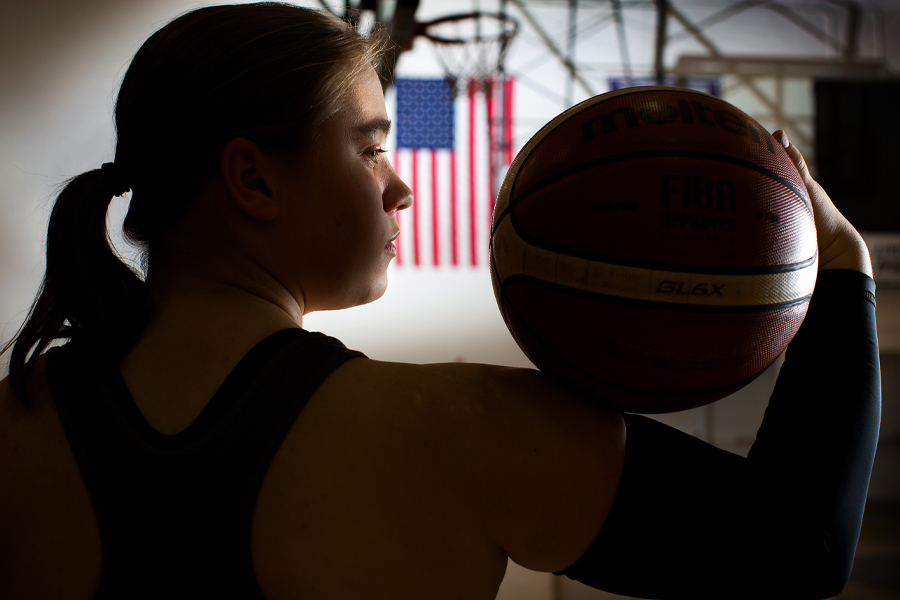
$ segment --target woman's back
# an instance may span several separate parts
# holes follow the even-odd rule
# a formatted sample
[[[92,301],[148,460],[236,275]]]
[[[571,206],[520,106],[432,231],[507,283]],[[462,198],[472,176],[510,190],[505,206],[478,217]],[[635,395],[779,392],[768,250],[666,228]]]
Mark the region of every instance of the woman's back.
[[[546,404],[529,411],[520,387],[544,386],[557,397],[559,390],[536,373],[472,365],[419,366],[377,362],[363,358],[345,363],[316,391],[288,433],[261,486],[252,522],[252,562],[266,598],[440,598],[494,598],[505,571],[508,551],[524,564],[549,570],[566,568],[589,545],[604,517],[602,496],[611,501],[616,473],[602,474],[603,466],[622,443],[620,418],[563,394],[554,407],[571,409],[548,419]],[[101,541],[93,506],[52,401],[40,371],[35,373],[34,407],[26,410],[3,387],[0,456],[16,458],[2,463],[0,488],[12,492],[2,498],[0,531],[9,532],[0,580],[4,598],[93,597],[101,576]],[[197,321],[189,310],[179,317],[157,319],[120,368],[138,409],[155,430],[171,435],[187,428],[245,352],[280,323],[258,323],[257,334],[183,324]],[[516,415],[509,415],[511,393],[519,396]],[[481,394],[472,382],[480,377],[486,383]],[[532,511],[527,521],[519,511]],[[586,443],[596,451],[584,453]]]
[[[26,408],[13,394],[7,378],[0,383],[0,520],[0,595],[11,598],[91,598],[98,583],[101,559],[99,532],[90,499],[49,393],[44,376],[44,360],[37,363],[29,391],[34,405]]]

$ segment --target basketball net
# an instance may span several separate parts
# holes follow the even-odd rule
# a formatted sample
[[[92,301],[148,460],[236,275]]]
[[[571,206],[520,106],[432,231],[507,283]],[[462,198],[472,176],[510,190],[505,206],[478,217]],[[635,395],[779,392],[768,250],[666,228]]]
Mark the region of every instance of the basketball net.
[[[430,40],[449,84],[451,97],[455,98],[461,94],[479,91],[489,97],[493,92],[492,76],[499,71],[511,41],[518,31],[518,23],[504,14],[475,12],[444,17],[421,25],[421,34]]]

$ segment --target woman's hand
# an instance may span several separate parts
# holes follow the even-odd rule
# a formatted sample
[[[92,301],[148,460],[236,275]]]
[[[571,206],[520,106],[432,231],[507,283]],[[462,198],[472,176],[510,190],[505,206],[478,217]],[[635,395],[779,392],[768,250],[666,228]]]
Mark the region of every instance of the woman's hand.
[[[819,270],[838,269],[851,269],[860,271],[872,277],[873,275],[869,253],[863,238],[837,209],[824,190],[812,177],[801,153],[788,139],[784,131],[780,130],[773,133],[774,137],[782,143],[802,178],[809,194],[814,214],[819,256]]]

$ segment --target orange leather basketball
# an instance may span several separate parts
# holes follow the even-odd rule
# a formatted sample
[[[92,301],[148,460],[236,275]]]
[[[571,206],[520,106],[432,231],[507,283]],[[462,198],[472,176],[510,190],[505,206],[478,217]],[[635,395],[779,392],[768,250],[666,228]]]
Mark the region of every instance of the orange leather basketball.
[[[629,88],[597,96],[567,110],[542,128],[517,155],[502,185],[494,211],[491,238],[491,268],[495,294],[504,319],[520,347],[537,367],[620,409],[638,412],[671,412],[698,406],[722,398],[750,382],[777,359],[799,328],[815,284],[817,268],[816,236],[810,203],[803,182],[781,145],[751,117],[721,99],[684,88]]]

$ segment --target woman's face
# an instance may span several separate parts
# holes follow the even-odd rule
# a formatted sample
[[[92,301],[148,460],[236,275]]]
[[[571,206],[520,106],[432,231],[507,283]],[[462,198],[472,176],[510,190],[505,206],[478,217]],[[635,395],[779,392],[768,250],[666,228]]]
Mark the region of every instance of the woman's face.
[[[338,111],[326,120],[309,152],[296,162],[292,172],[293,201],[288,204],[284,222],[294,229],[281,239],[286,240],[284,249],[298,262],[292,270],[297,275],[290,292],[301,294],[305,312],[343,308],[371,302],[383,295],[387,284],[386,269],[397,251],[392,242],[399,233],[396,213],[412,203],[412,192],[399,178],[383,152],[390,126],[379,79],[374,70],[369,68],[341,101]]]

